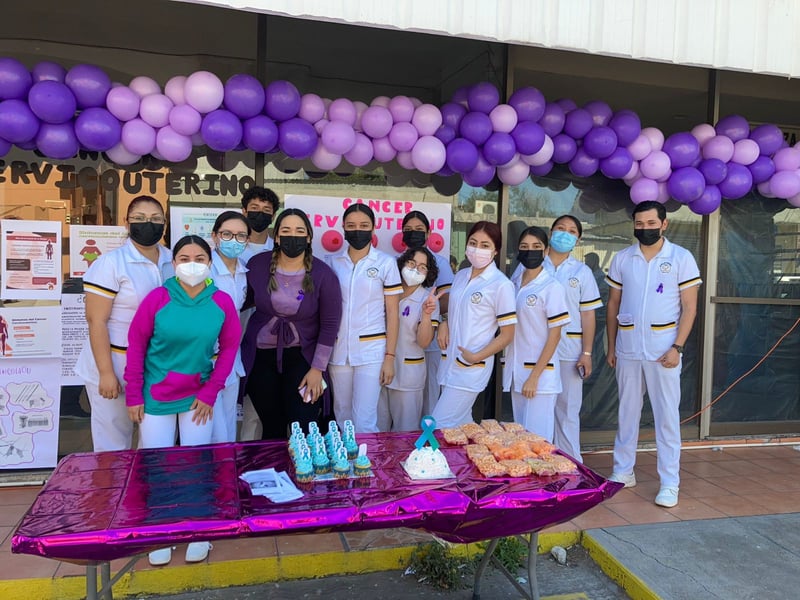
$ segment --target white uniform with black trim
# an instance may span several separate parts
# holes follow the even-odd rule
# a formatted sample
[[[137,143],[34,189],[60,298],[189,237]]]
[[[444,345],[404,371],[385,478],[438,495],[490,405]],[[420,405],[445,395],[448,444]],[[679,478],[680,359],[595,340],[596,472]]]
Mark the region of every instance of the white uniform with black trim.
[[[675,344],[681,312],[681,291],[702,283],[696,261],[689,251],[664,239],[663,247],[648,263],[637,243],[619,252],[612,260],[606,280],[610,286],[621,291],[616,342],[616,375],[619,391],[619,422],[614,451],[614,473],[626,475],[633,472],[644,391],[648,391],[655,421],[658,471],[662,487],[679,487],[680,439],[680,366],[668,369],[656,361]]]
[[[133,425],[128,416],[124,392],[124,374],[129,326],[138,307],[150,291],[162,285],[164,281],[174,275],[170,251],[159,244],[159,257],[157,265],[143,256],[129,239],[122,246],[97,258],[88,269],[83,278],[85,292],[112,300],[112,308],[107,325],[111,347],[112,362],[115,374],[123,390],[117,399],[111,400],[101,397],[98,390],[99,374],[90,343],[85,344],[76,364],[75,372],[84,382],[92,411],[91,424],[94,451],[105,451],[131,449]]]
[[[538,379],[536,396],[530,399],[522,396],[522,389],[546,344],[550,328],[565,326],[571,322],[564,287],[543,269],[536,278],[522,286],[523,270],[515,274],[512,280],[516,291],[516,308],[517,322],[513,342],[508,346],[503,377],[503,389],[512,393],[514,419],[528,430],[543,436],[551,441],[553,437],[556,394],[561,391],[559,360],[557,350]]]
[[[470,279],[472,268],[464,268],[456,274],[451,288],[448,312],[449,346],[443,353],[438,377],[443,389],[439,400],[433,410],[432,415],[440,427],[454,427],[472,421],[471,409],[478,393],[484,390],[490,378],[494,363],[492,356],[471,365],[460,356],[459,345],[475,353],[487,346],[494,338],[498,327],[516,324],[515,295],[513,284],[492,262],[480,275]]]
[[[268,236],[265,243],[261,244],[249,242],[240,256],[239,259],[245,266],[249,260],[254,256],[260,253],[274,250],[274,239]]]
[[[240,379],[245,373],[241,359],[241,353],[239,349],[236,356],[233,369],[227,379],[225,388],[220,392],[214,405],[213,420],[212,443],[232,442],[236,440],[237,406]],[[235,274],[231,273],[217,250],[213,248],[212,253],[211,276],[217,288],[226,293],[232,298],[235,307],[239,311],[244,303],[247,291],[247,275],[248,269],[237,259]]]
[[[329,371],[334,389],[334,411],[339,422],[352,419],[357,433],[378,433],[378,398],[380,391],[380,372],[386,351],[386,325],[385,296],[402,294],[402,287],[396,259],[372,247],[364,258],[354,264],[348,253],[349,244],[341,252],[324,257],[326,262],[338,277],[342,293],[342,320],[331,358]]]
[[[441,361],[441,352],[435,335],[433,341],[425,350],[427,374],[426,385],[424,389],[422,410],[424,415],[429,415],[436,403],[440,393],[440,386],[438,382],[438,372]],[[449,293],[454,277],[448,258],[438,254],[434,254],[439,273],[435,282],[437,294],[441,292]]]

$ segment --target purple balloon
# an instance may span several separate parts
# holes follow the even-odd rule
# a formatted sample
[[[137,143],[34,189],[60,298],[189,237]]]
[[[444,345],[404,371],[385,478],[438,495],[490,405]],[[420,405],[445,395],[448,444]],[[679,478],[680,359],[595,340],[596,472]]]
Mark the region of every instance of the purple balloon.
[[[243,130],[242,124],[238,117],[229,111],[222,109],[218,109],[206,115],[203,119],[200,132],[205,143],[213,150],[220,152],[228,152],[234,150],[242,140]],[[316,138],[316,131],[313,136]],[[310,124],[308,126],[313,130]]]
[[[34,83],[42,81],[55,81],[60,83],[64,83],[67,71],[60,65],[56,63],[48,61],[43,61],[34,66],[32,73],[32,78]]]
[[[448,125],[441,125],[437,130],[434,135],[441,141],[446,145],[453,141],[457,136],[456,130]]]
[[[150,94],[141,99],[140,108],[140,118],[153,127],[157,129],[168,125],[170,112],[173,107],[172,101],[166,96],[162,94]]]
[[[460,135],[478,146],[482,145],[493,133],[492,125],[488,115],[481,112],[469,112],[462,118],[459,129]]]
[[[748,137],[750,133],[749,124],[747,120],[742,116],[738,115],[729,115],[719,120],[715,126],[717,135],[724,135],[729,138],[734,142]],[[726,192],[721,188],[724,198]]]
[[[22,150],[31,151],[36,149],[36,144],[35,139],[24,142],[20,142],[15,145]]]
[[[587,154],[593,158],[602,159],[611,155],[617,148],[618,139],[615,132],[610,127],[602,126],[596,126],[585,135],[583,141],[583,147]]]
[[[630,190],[630,199],[636,204],[646,201],[658,201],[659,191],[658,183],[650,178],[643,177],[632,183]]]
[[[759,184],[769,180],[776,171],[775,163],[767,156],[762,155],[751,164],[747,166],[753,177],[754,184]]]
[[[773,160],[777,171],[790,170],[797,170],[800,166],[800,151],[793,148],[782,148],[775,153]],[[4,137],[1,132],[0,137]]]
[[[602,101],[597,100],[586,103],[583,107],[592,117],[593,123],[595,127],[606,126],[610,121],[614,113],[608,104]]]
[[[451,98],[451,102],[454,103],[460,104],[466,108],[467,107],[468,99],[469,92],[472,86],[471,85],[467,85],[459,88],[454,92]]]
[[[223,104],[225,108],[243,120],[253,117],[262,112],[265,104],[265,90],[261,83],[253,76],[246,74],[236,74],[229,78],[224,86],[224,95]]]
[[[157,132],[156,148],[166,161],[176,163],[187,159],[192,154],[192,143],[190,137],[179,134],[171,126],[164,126]]]
[[[631,170],[633,163],[633,159],[629,151],[626,148],[620,147],[614,150],[611,155],[605,158],[600,161],[600,171],[607,177],[613,179],[620,179],[626,176]]]
[[[564,128],[564,132],[576,140],[582,139],[593,127],[593,123],[592,116],[584,109],[578,108],[567,113]]]
[[[353,105],[356,111],[356,118],[354,128],[357,132],[363,132],[362,124],[362,120],[363,114],[369,106],[367,104],[361,101],[354,101]]]
[[[481,82],[472,86],[469,91],[467,100],[470,111],[476,111],[487,115],[499,104],[500,94],[498,90],[492,83],[486,82]]]
[[[412,155],[412,151],[401,151],[397,153],[396,159],[398,164],[406,171],[412,171],[415,169],[415,165],[413,164]]]
[[[769,124],[765,124],[757,127],[751,132],[749,137],[758,144],[761,155],[770,156],[779,150],[784,140],[783,132],[775,125]]]
[[[672,172],[667,183],[667,189],[671,197],[680,202],[685,203],[690,203],[700,198],[706,186],[706,181],[702,173],[697,169],[690,167],[682,167]]]
[[[378,138],[372,140],[374,159],[380,163],[390,163],[396,156],[397,152],[391,144],[387,135],[386,137]]]
[[[5,140],[1,138],[0,139],[0,157],[4,156],[11,150],[12,144]]]
[[[33,79],[30,73],[22,63],[15,59],[6,57],[0,58],[0,99],[24,99],[28,93],[33,83]]]
[[[508,104],[516,110],[518,117],[520,121],[538,121],[544,115],[546,103],[544,95],[535,87],[524,87],[515,91],[508,100]]]
[[[75,113],[77,106],[75,98],[71,91],[65,84],[54,81],[41,81],[32,86],[28,95],[28,103],[34,114],[43,122],[53,124],[64,123],[72,119]]]
[[[325,114],[325,105],[321,97],[316,94],[309,93],[302,96],[298,116],[303,119],[313,124],[323,118]]]
[[[413,117],[414,111],[415,110],[413,102],[406,96],[399,95],[391,99],[389,103],[388,108],[393,118],[394,123],[410,123]]]
[[[544,163],[539,165],[531,165],[530,171],[532,175],[537,176],[544,176],[548,174],[553,169],[554,165],[553,161],[548,161]]]
[[[800,177],[796,171],[778,171],[770,178],[770,190],[775,197],[785,199],[790,198],[800,193]]]
[[[361,123],[362,129],[366,135],[374,139],[387,136],[391,130],[393,125],[393,118],[391,113],[387,108],[380,106],[371,106],[365,110],[362,116]]]
[[[467,112],[467,109],[461,104],[450,102],[443,105],[440,109],[442,116],[443,124],[451,127],[455,130],[458,130],[461,120]]]
[[[553,139],[554,149],[552,157],[552,161],[561,164],[568,163],[575,155],[577,151],[577,144],[573,138],[565,133],[556,135]]]
[[[569,163],[569,168],[572,174],[579,177],[588,177],[594,174],[599,169],[599,160],[586,152],[585,148],[582,147],[577,149],[575,155]]]
[[[562,132],[565,124],[565,113],[562,107],[555,103],[546,103],[543,116],[539,119],[539,123],[542,127],[547,135],[553,138]]]
[[[257,115],[243,122],[243,141],[246,147],[255,152],[263,153],[267,153],[275,151],[278,144],[279,131],[277,126],[274,121],[265,115]]]
[[[7,141],[18,145],[33,140],[37,133],[40,125],[39,121],[31,110],[26,102],[21,100],[12,99],[0,102],[0,137]]]
[[[183,104],[174,107],[170,110],[168,118],[169,124],[176,133],[186,136],[190,136],[199,132],[202,124],[202,115],[188,104]]]
[[[65,83],[72,91],[77,101],[78,108],[105,107],[106,96],[111,88],[111,82],[107,74],[97,66],[85,64],[81,64],[73,67],[68,71],[65,77]]]
[[[361,133],[356,133],[356,140],[352,149],[344,155],[345,159],[353,166],[360,167],[367,165],[373,158],[373,154],[374,152],[372,143],[368,137]]]
[[[356,137],[353,127],[344,121],[332,120],[324,128],[321,135],[321,141],[326,150],[333,154],[343,155],[351,150],[355,144]]]
[[[701,197],[690,203],[689,206],[690,210],[696,214],[701,215],[707,215],[712,213],[720,207],[722,198],[719,188],[715,185],[707,185]]]
[[[393,147],[399,152],[410,152],[419,137],[417,130],[410,122],[397,122],[392,128],[388,136]]]
[[[540,150],[544,144],[545,140],[545,132],[541,125],[533,121],[526,120],[518,123],[511,133],[515,143],[517,151],[524,155],[529,155],[534,154]]]
[[[464,138],[456,138],[447,145],[447,152],[446,163],[449,168],[458,173],[466,173],[471,171],[477,166],[480,154],[478,148],[471,142]]]
[[[120,86],[110,90],[107,95],[106,100],[106,107],[113,115],[121,121],[126,122],[135,118],[139,115],[141,99],[138,94],[126,86]]]
[[[152,127],[140,119],[137,118],[125,123],[122,127],[122,134],[121,138],[124,148],[131,153],[135,155],[145,155],[151,153],[155,147],[156,141],[156,132]]]
[[[560,98],[555,101],[563,110],[565,114],[576,109],[577,109],[577,104],[572,99],[568,98]]]
[[[280,149],[289,157],[297,160],[308,158],[314,151],[318,144],[318,136],[312,125],[305,121],[299,118],[293,118],[284,122],[279,125],[279,139],[278,144]]]
[[[79,143],[74,131],[73,122],[58,124],[42,123],[36,137],[36,146],[41,153],[50,158],[62,160],[71,158],[77,154],[80,148]]]
[[[491,182],[495,175],[496,171],[495,167],[491,165],[480,155],[477,164],[471,171],[463,174],[463,178],[466,183],[473,187],[481,187]]]
[[[265,90],[265,98],[264,111],[271,118],[277,121],[285,121],[294,118],[300,110],[301,100],[300,94],[296,87],[291,82],[283,80],[277,80],[270,83]],[[308,147],[307,139],[305,144],[300,144],[304,149]],[[304,157],[304,158],[311,155],[313,148]],[[295,130],[293,126],[289,129]],[[313,146],[316,147],[316,141]]]
[[[700,154],[700,146],[698,141],[691,133],[685,132],[671,134],[665,141],[662,150],[669,156],[672,169],[678,169],[684,167],[689,167],[697,159]]]
[[[92,107],[84,110],[80,113],[75,121],[75,133],[83,148],[92,151],[104,152],[116,145],[121,139],[122,126],[117,118],[104,108]]]
[[[716,185],[723,181],[727,175],[727,163],[715,158],[702,160],[698,167],[708,184],[712,185]]]
[[[753,186],[753,181],[752,176],[748,168],[737,163],[728,163],[728,173],[726,177],[718,186],[721,193],[724,198],[733,199],[741,198],[749,192]]]
[[[638,116],[635,112],[628,110],[619,110],[611,119],[608,125],[616,133],[618,140],[618,145],[626,147],[633,143],[639,136],[641,132],[641,122]]]
[[[494,132],[483,145],[483,155],[488,163],[495,166],[504,165],[510,161],[514,156],[516,152],[516,147],[513,137],[506,133]]]
[[[352,127],[355,125],[357,116],[357,110],[353,102],[345,98],[340,98],[333,101],[328,108],[328,117],[330,121],[341,121]]]

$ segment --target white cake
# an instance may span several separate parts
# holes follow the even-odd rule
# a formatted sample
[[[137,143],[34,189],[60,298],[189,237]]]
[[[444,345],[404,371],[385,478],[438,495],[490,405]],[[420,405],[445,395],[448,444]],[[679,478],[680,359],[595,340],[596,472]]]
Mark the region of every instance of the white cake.
[[[446,458],[442,452],[429,446],[426,446],[420,449],[415,449],[407,458],[404,466],[406,471],[412,479],[429,479],[448,478],[453,476]]]

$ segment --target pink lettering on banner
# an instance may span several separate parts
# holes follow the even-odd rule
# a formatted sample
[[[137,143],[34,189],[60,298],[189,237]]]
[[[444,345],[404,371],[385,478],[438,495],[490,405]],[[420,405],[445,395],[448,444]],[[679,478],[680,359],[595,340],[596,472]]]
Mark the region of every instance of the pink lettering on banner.
[[[359,198],[355,200],[351,198],[344,198],[342,205],[344,209],[348,208],[351,204],[356,203],[367,204],[375,213],[391,213],[399,215],[404,215],[413,210],[413,202],[403,201],[379,200],[366,200]]]
[[[336,226],[338,221],[339,217],[335,215],[314,214],[313,216],[310,216],[310,221],[311,220],[315,229],[324,227],[331,228]]]

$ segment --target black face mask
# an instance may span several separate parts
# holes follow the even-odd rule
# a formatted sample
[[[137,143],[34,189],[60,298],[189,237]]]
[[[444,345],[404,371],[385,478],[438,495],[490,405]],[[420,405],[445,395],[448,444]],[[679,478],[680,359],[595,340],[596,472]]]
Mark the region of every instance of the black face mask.
[[[277,245],[280,249],[281,253],[289,258],[296,258],[305,252],[308,247],[308,241],[306,237],[300,236],[281,236]]]
[[[527,269],[534,269],[539,267],[543,263],[544,257],[544,250],[519,250],[517,256],[518,262],[522,264]]]
[[[259,211],[247,211],[247,220],[251,227],[255,232],[260,233],[267,229],[272,222],[272,215]]]
[[[361,250],[371,243],[373,232],[364,230],[347,230],[344,235],[345,239],[351,247],[357,250]]]
[[[158,224],[150,222],[142,223],[129,223],[129,235],[132,241],[143,246],[147,247],[155,245],[162,239],[164,232],[165,224]]]
[[[651,246],[657,243],[661,238],[661,229],[642,229],[634,228],[634,237],[644,246]]]
[[[422,231],[416,231],[412,230],[410,231],[404,231],[402,234],[403,243],[409,248],[420,248],[424,246],[426,241],[426,232]]]

